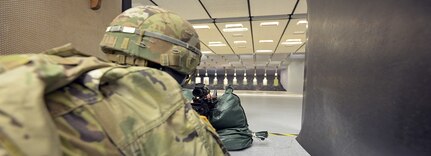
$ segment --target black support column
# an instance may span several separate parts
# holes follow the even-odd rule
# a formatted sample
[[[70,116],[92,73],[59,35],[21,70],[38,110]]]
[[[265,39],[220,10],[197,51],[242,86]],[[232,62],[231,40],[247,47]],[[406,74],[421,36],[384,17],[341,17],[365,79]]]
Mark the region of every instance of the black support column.
[[[122,0],[122,12],[123,12],[128,9],[132,7],[132,0]]]
[[[431,1],[423,0],[308,0],[309,24],[309,38],[307,47],[303,117],[303,125],[297,141],[312,155],[321,156],[362,156],[431,155]]]

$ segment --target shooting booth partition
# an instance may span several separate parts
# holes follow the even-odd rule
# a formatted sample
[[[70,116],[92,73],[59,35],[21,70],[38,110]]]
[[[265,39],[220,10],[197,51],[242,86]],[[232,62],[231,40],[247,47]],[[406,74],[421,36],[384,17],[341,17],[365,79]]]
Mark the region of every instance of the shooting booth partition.
[[[386,0],[308,0],[309,19],[309,32],[306,56],[306,69],[302,128],[297,140],[311,155],[326,156],[354,156],[358,155],[379,156],[386,156],[411,155],[420,156],[431,155],[431,43],[431,1],[402,0],[398,1]]]

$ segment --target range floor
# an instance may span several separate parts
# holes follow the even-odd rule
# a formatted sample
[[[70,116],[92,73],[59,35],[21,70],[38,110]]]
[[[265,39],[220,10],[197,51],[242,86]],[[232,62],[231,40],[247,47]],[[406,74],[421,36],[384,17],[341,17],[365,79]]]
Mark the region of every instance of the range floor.
[[[302,111],[302,95],[295,94],[291,94],[284,92],[272,92],[250,91],[233,91],[241,98],[241,102],[246,112],[250,129],[253,131],[261,131],[266,130],[269,132],[277,133],[298,134],[300,130]],[[232,151],[230,152],[232,156],[309,156],[309,154],[299,145],[294,136],[280,136],[270,135],[268,139],[264,141],[261,141],[254,139],[252,147],[241,151]]]

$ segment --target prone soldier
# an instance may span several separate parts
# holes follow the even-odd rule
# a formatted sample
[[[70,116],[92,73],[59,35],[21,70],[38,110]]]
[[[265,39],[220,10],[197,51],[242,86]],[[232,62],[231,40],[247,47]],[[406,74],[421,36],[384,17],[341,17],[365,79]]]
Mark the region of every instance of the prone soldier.
[[[49,50],[40,54],[14,55],[0,57],[0,113],[0,154],[19,155],[229,155],[212,127],[198,116],[182,95],[180,84],[184,84],[200,62],[199,38],[191,24],[177,15],[162,8],[151,6],[139,6],[125,11],[115,18],[107,29],[101,44],[101,48],[111,62],[107,62],[81,53],[69,45]]]

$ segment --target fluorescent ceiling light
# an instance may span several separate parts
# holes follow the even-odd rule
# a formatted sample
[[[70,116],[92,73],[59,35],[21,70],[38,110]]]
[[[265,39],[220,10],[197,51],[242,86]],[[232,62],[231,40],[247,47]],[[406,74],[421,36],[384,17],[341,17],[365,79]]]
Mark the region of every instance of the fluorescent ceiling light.
[[[274,51],[271,50],[256,50],[257,53],[270,53]]]
[[[226,46],[226,44],[212,44],[207,46],[216,47]]]
[[[243,34],[232,34],[233,37],[243,37]]]
[[[282,42],[281,44],[289,46],[295,45],[299,45],[303,43],[304,42],[298,41],[294,41],[296,42]]]
[[[225,28],[243,28],[243,25],[241,24],[227,24],[226,23]]]
[[[296,35],[299,34],[304,34],[306,32],[304,31],[296,31],[292,33]]]
[[[246,46],[242,45],[244,46],[237,46],[237,48],[246,48]]]
[[[211,28],[207,25],[193,25],[193,28],[196,29],[209,29]]]
[[[246,44],[248,42],[246,41],[234,41],[234,44]]]
[[[225,32],[241,32],[246,31],[249,29],[247,28],[226,28],[222,30]]]
[[[274,41],[272,40],[259,40],[259,43],[272,43]]]
[[[225,46],[227,45],[219,41],[212,41],[214,42],[209,42],[209,45],[208,46],[216,47]]]
[[[209,51],[201,51],[202,54],[213,54],[213,52]]]
[[[303,43],[301,39],[287,39],[286,41],[281,43],[282,45],[291,46],[295,45],[299,45]]]
[[[302,24],[307,24],[309,22],[306,20],[301,20],[297,22],[297,25]]]
[[[208,43],[210,44],[208,45],[215,44],[222,44],[222,42],[218,41],[213,41]]]
[[[260,26],[278,26],[279,24],[279,22],[262,22],[261,21]]]
[[[303,40],[299,39],[287,39],[286,42],[301,42]]]

